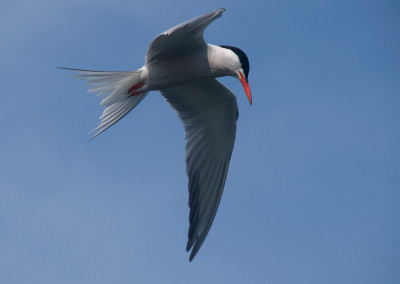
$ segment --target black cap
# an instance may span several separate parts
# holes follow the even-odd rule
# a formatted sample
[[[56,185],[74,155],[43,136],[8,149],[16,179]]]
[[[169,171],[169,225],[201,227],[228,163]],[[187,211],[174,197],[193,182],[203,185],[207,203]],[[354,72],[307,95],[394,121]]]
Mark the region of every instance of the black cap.
[[[232,50],[235,54],[239,57],[245,77],[245,78],[248,83],[248,75],[250,67],[249,62],[249,61],[246,54],[240,49],[236,47],[224,45],[221,45],[220,47]]]

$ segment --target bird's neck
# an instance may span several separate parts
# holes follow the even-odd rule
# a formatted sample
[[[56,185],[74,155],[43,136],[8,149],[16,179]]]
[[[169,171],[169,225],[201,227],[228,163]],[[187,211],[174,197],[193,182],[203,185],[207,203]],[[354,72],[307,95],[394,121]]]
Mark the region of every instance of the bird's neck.
[[[236,77],[236,72],[240,67],[240,62],[237,56],[234,52],[229,49],[224,48],[219,46],[208,44],[207,47],[207,53],[210,70],[213,77],[232,76]]]

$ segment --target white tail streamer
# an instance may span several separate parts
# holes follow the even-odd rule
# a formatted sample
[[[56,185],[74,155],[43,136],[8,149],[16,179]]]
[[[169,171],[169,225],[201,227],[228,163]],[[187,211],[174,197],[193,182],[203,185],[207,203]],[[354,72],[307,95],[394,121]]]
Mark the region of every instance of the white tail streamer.
[[[65,68],[61,68],[78,72],[80,74],[72,76],[73,77],[85,80],[87,84],[92,88],[87,91],[95,94],[103,99],[100,104],[105,107],[105,108],[102,114],[99,118],[101,121],[99,125],[89,133],[96,132],[90,140],[91,140],[123,118],[128,113],[133,109],[144,99],[148,92],[135,95],[129,94],[130,88],[140,82],[141,70],[135,71],[96,71],[75,69]]]

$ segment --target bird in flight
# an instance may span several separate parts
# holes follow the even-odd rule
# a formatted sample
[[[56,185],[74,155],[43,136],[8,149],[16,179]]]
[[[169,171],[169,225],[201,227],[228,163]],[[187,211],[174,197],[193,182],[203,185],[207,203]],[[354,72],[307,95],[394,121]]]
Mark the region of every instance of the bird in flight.
[[[215,78],[225,76],[232,76],[240,80],[251,105],[252,98],[248,80],[249,62],[245,53],[240,48],[224,45],[219,46],[207,44],[203,38],[203,34],[208,25],[221,16],[226,10],[222,8],[187,21],[165,31],[152,41],[146,53],[144,66],[136,71],[96,71],[66,68],[78,72],[74,77],[84,79],[91,88],[89,92],[97,93],[102,99],[101,104],[105,109],[100,117],[101,123],[91,132],[96,132],[92,139],[120,120],[140,103],[150,91],[158,90],[177,113],[184,125],[186,145],[186,170],[188,177],[189,204],[190,210],[188,239],[186,250],[191,252],[189,260],[192,261],[202,245],[209,231],[217,211],[223,191],[236,134],[236,122],[238,118],[238,108],[236,98],[232,92]]]

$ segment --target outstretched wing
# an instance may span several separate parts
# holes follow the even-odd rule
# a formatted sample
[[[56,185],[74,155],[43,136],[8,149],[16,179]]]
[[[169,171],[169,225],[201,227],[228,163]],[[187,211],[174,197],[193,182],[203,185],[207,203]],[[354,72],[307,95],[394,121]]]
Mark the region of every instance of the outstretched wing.
[[[203,38],[203,33],[207,26],[217,18],[221,16],[225,9],[222,8],[187,21],[176,26],[164,32],[155,38],[150,45],[147,51],[145,59],[146,64],[149,64],[155,61],[173,57],[176,55],[180,55],[188,51],[203,47],[206,45],[206,44]]]
[[[215,216],[222,194],[227,174],[230,159],[234,144],[236,131],[236,123],[238,116],[238,110],[236,98],[232,92],[214,78],[207,78],[161,90],[162,94],[176,111],[183,122],[185,129],[187,174],[189,178],[188,187],[189,192],[190,224],[188,236],[187,252],[193,247],[189,260],[192,260],[200,248],[207,235]]]

